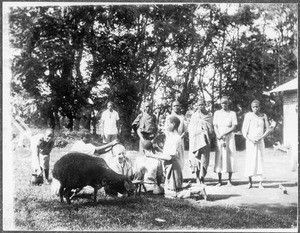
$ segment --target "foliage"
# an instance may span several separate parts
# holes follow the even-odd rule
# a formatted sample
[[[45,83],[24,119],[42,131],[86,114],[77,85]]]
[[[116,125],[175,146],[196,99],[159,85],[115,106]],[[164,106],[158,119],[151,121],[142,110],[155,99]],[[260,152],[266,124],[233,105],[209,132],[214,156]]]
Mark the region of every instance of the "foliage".
[[[232,102],[232,108],[236,111],[236,105],[241,104],[244,109],[248,109],[250,103],[254,98],[262,100],[264,110],[272,119],[279,120],[282,116],[281,98],[273,95],[268,97],[265,93],[280,84],[295,77],[297,69],[297,57],[295,52],[297,47],[297,14],[294,4],[248,4],[180,4],[168,5],[159,4],[155,5],[108,5],[74,6],[20,7],[10,8],[10,43],[19,53],[14,57],[12,67],[14,78],[11,85],[13,97],[25,92],[37,101],[37,112],[40,118],[47,118],[51,127],[60,126],[60,121],[64,118],[68,118],[67,129],[76,129],[76,121],[83,117],[84,107],[94,116],[104,108],[107,101],[111,100],[115,102],[121,117],[125,136],[130,136],[131,123],[140,110],[141,104],[146,99],[153,101],[158,108],[166,108],[176,98],[182,103],[183,114],[192,109],[197,99],[204,98],[208,101],[210,110],[214,112],[217,107],[218,99],[223,95],[230,95]]]

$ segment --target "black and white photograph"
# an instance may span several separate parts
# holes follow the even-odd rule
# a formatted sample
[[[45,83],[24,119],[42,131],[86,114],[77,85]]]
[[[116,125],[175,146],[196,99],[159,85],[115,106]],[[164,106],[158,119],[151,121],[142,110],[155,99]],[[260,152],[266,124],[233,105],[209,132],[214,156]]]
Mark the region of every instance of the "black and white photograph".
[[[298,203],[298,64],[298,2],[167,2],[108,2],[38,2],[2,2],[2,225],[3,231],[51,231],[142,232],[298,232]]]

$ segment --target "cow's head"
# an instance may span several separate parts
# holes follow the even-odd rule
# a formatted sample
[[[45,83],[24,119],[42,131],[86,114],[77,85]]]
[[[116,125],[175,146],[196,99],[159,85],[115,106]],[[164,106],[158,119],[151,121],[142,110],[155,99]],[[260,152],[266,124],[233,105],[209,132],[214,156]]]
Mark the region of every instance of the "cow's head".
[[[116,181],[112,181],[108,179],[103,179],[102,184],[109,193],[114,195],[118,193],[125,195],[132,196],[134,193],[135,189],[135,185],[131,182],[129,178],[124,177],[124,179],[120,179]]]

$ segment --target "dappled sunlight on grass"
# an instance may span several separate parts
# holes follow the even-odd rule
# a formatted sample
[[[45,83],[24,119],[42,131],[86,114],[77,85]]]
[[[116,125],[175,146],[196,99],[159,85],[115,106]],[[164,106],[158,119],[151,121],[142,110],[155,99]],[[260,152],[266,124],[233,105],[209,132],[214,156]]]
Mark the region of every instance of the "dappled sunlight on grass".
[[[99,190],[96,203],[93,203],[91,189],[86,193],[81,193],[73,200],[71,205],[64,203],[60,203],[59,197],[51,195],[51,186],[45,184],[41,186],[31,186],[29,182],[31,171],[29,151],[23,150],[21,154],[15,153],[14,156],[14,220],[16,230],[54,230],[58,231],[63,230],[67,230],[71,231],[80,230],[140,231],[143,230],[192,230],[215,229],[257,229],[280,228],[295,228],[297,223],[297,214],[291,215],[275,215],[247,208],[252,206],[239,207],[231,205],[224,205],[222,202],[235,198],[242,194],[224,193],[211,193],[208,197],[208,201],[204,201],[201,197],[195,197],[191,199],[180,200],[176,199],[167,199],[160,195],[154,195],[150,193],[143,193],[139,196],[135,197],[130,197],[106,199],[103,190]],[[65,148],[55,148],[51,157],[50,163],[52,168],[55,161],[67,152]],[[213,191],[215,188],[213,179],[209,177],[207,189]],[[130,156],[134,156],[136,152],[130,151]],[[294,213],[296,209],[290,209]]]
[[[107,200],[103,197],[99,199],[95,204],[91,199],[79,198],[70,205],[65,203],[61,203],[57,197],[52,197],[48,192],[49,186],[33,187],[33,192],[27,193],[23,192],[15,201],[15,209],[16,225],[18,229],[29,230],[51,230],[55,229],[78,230],[162,230],[166,229],[170,230],[174,229],[179,230],[216,229],[249,228],[287,228],[292,226],[293,222],[289,219],[274,217],[244,208],[240,208],[228,206],[227,207],[215,205],[211,202],[202,200],[187,200],[167,199],[162,196],[158,196],[147,194],[136,197],[116,198]],[[161,218],[164,221],[156,221]]]

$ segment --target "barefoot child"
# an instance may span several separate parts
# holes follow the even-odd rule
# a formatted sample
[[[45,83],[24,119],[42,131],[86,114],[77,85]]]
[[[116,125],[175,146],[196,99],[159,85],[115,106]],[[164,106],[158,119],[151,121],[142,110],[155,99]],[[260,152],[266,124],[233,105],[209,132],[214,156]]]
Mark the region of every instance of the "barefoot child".
[[[203,193],[205,200],[206,198],[205,188],[200,187],[185,189],[183,187],[183,182],[182,167],[180,166],[181,150],[181,138],[178,132],[178,127],[180,123],[180,119],[175,116],[170,116],[167,120],[166,125],[166,129],[168,132],[165,143],[162,156],[155,156],[163,160],[164,160],[165,176],[165,182],[164,186],[165,192],[165,197],[170,198],[187,198],[194,194],[198,194]]]
[[[245,176],[249,177],[249,182],[248,189],[252,188],[252,176],[258,176],[259,181],[259,188],[263,189],[262,181],[263,167],[263,157],[265,145],[264,144],[264,137],[266,137],[270,131],[269,123],[266,114],[260,112],[260,102],[257,100],[253,100],[251,106],[252,112],[247,113],[243,122],[242,131],[243,135],[246,139],[246,161]]]

